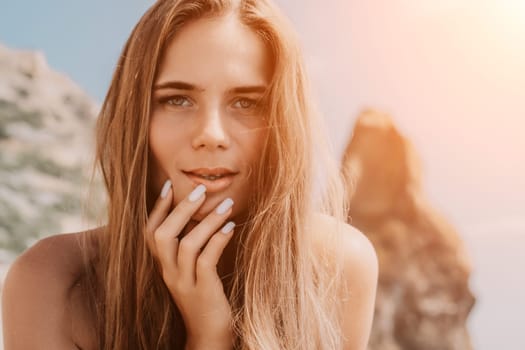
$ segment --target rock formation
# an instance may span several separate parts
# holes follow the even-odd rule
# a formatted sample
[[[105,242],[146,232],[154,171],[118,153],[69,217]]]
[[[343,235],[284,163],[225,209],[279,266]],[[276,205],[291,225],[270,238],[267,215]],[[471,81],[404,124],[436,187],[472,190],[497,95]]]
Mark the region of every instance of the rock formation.
[[[82,206],[86,180],[93,152],[93,128],[98,106],[75,84],[65,76],[50,70],[42,53],[12,50],[0,45],[0,261],[8,261],[39,237],[72,229],[82,225]]]
[[[367,110],[360,115],[356,123],[352,137],[344,153],[342,168],[347,180],[352,184],[349,189],[350,206],[349,221],[369,237],[378,254],[380,273],[374,323],[369,348],[373,350],[467,350],[472,348],[466,324],[467,318],[475,300],[469,288],[470,265],[461,240],[455,230],[427,202],[421,186],[421,165],[410,142],[399,133],[388,116],[372,110]]]
[[[350,214],[351,222],[368,236],[377,249],[380,265],[380,277],[375,316],[370,346],[371,350],[467,350],[471,348],[465,322],[475,300],[468,287],[470,268],[462,243],[453,228],[428,205],[422,190],[420,165],[411,145],[396,130],[389,117],[373,111],[366,111],[358,119],[352,139],[346,150],[343,165],[344,172],[353,182]],[[89,173],[93,147],[92,131],[98,107],[83,91],[66,77],[51,70],[41,53],[10,50],[0,45],[0,268],[1,274],[5,274],[5,264],[39,237],[76,228],[81,224],[83,198],[81,189],[87,188],[86,177]]]

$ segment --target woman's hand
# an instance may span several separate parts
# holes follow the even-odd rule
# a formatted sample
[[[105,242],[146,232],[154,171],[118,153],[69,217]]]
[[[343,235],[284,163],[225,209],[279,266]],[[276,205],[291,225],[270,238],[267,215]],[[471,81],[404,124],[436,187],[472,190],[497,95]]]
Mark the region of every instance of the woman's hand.
[[[225,294],[222,282],[218,275],[216,266],[223,251],[232,236],[233,221],[220,228],[231,213],[232,200],[228,197],[219,206],[183,237],[178,237],[192,216],[204,202],[206,188],[202,185],[197,186],[190,195],[169,212],[173,197],[171,183],[168,179],[148,219],[147,229],[150,245],[161,266],[162,277],[182,315],[187,332],[186,349],[206,348],[211,349],[231,349],[233,345],[233,337],[231,327],[231,308]]]

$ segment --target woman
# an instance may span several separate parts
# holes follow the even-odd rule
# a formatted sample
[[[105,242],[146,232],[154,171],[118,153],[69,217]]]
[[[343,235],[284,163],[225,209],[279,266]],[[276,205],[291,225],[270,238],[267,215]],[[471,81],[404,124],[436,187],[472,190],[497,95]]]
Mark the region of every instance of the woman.
[[[371,326],[377,278],[377,260],[371,244],[361,233],[345,223],[343,193],[336,166],[330,163],[316,134],[315,116],[307,90],[300,50],[289,28],[279,12],[269,1],[158,0],[138,22],[122,53],[97,123],[97,160],[103,174],[108,195],[107,225],[91,231],[45,238],[22,255],[11,267],[4,290],[3,303],[5,349],[307,349],[365,349]],[[322,168],[329,181],[321,197],[313,192]],[[322,167],[316,161],[326,161]]]

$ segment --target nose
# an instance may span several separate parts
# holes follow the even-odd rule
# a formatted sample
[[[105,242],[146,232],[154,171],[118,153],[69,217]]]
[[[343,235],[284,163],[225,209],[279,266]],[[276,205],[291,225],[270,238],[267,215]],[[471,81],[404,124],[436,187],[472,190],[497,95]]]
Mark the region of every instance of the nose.
[[[221,118],[221,114],[219,109],[213,109],[202,114],[198,119],[198,124],[196,128],[196,131],[192,140],[192,147],[195,149],[206,149],[213,150],[218,148],[227,149],[229,146],[230,142],[223,118]]]

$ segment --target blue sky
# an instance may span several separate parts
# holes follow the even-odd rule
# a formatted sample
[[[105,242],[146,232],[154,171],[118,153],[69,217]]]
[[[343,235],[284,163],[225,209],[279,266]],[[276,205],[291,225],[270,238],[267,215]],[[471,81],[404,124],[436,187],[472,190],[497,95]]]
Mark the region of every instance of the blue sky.
[[[330,135],[337,152],[341,153],[359,111],[366,107],[373,107],[391,114],[401,132],[411,140],[422,160],[425,192],[432,204],[466,237],[499,237],[507,232],[525,237],[525,44],[525,0],[302,0],[277,0],[296,27],[303,45],[307,65],[320,108],[326,118]],[[103,0],[80,1],[52,0],[2,0],[0,7],[0,42],[8,47],[43,51],[51,67],[68,75],[98,101],[102,101],[122,46],[134,25],[153,0]],[[521,333],[509,330],[506,334],[493,334],[493,315],[479,309],[475,324],[477,349],[490,349],[488,337],[496,341],[523,338]],[[522,301],[514,300],[506,303],[509,308],[523,307]],[[499,311],[501,298],[491,301]],[[505,310],[497,315],[506,320]],[[496,278],[491,276],[487,285]]]
[[[51,67],[65,73],[78,83],[92,96],[101,101],[108,85],[121,48],[136,22],[153,1],[137,0],[93,0],[87,1],[53,0],[40,1],[32,0],[4,0],[1,5],[0,18],[0,42],[9,47],[40,50],[44,52]]]
[[[525,154],[524,121],[525,105],[525,2],[518,0],[485,0],[474,3],[469,0],[424,1],[414,0],[347,0],[305,1],[277,0],[279,4],[292,20],[302,42],[306,60],[320,108],[325,116],[336,151],[341,154],[358,112],[365,107],[374,107],[391,114],[400,130],[413,142],[422,158],[426,192],[434,205],[464,231],[483,232],[511,225],[512,230],[525,231]],[[107,0],[77,1],[55,0],[4,0],[0,13],[0,42],[9,47],[43,51],[51,67],[68,75],[98,101],[102,101],[122,46],[134,25],[153,0]]]

